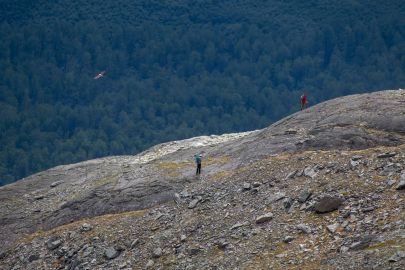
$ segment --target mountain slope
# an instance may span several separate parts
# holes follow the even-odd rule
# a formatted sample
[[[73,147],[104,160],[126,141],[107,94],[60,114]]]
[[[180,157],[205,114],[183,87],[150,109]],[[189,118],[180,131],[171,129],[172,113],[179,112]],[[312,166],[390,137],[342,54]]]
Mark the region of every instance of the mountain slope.
[[[17,269],[33,269],[42,265],[48,269],[76,267],[83,268],[89,267],[113,269],[117,267],[141,269],[152,260],[156,269],[199,269],[203,268],[232,269],[239,267],[250,269],[261,269],[285,267],[307,269],[326,267],[333,269],[359,269],[373,266],[377,269],[384,269],[388,266],[399,267],[405,262],[399,258],[389,262],[389,258],[405,248],[404,231],[403,190],[395,190],[399,182],[405,180],[405,127],[404,90],[349,96],[328,101],[292,115],[262,130],[239,134],[195,138],[156,146],[136,156],[109,157],[55,168],[29,177],[13,184],[0,188],[1,214],[1,240],[6,248],[1,254],[2,265],[16,264]],[[193,154],[204,151],[203,175],[201,179],[194,178]],[[338,203],[322,215],[322,208],[333,203]],[[329,203],[321,201],[326,196],[331,196]],[[109,258],[112,252],[119,257]]]
[[[52,0],[18,1],[2,0],[0,6],[0,112],[3,117],[0,121],[0,186],[61,164],[69,164],[105,156],[135,154],[159,143],[202,135],[245,131],[262,128],[298,110],[298,99],[303,89],[307,91],[312,105],[341,95],[404,87],[405,83],[404,55],[405,35],[403,24],[405,9],[401,0],[379,1],[344,0],[340,1],[258,0],[214,1],[88,0],[56,1]],[[92,77],[104,70],[106,75],[96,81]]]

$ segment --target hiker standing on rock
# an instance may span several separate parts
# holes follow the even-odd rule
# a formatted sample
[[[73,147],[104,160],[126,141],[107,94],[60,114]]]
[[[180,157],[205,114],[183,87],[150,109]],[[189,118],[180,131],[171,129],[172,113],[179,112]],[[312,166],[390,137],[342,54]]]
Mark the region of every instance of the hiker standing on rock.
[[[202,154],[198,154],[197,156],[197,154],[193,157],[195,157],[196,167],[197,165],[196,171],[196,175],[200,175],[201,173],[201,168],[202,158]]]
[[[308,100],[306,96],[306,95],[305,91],[301,96],[300,98],[301,110],[305,109],[304,108],[304,107],[307,108],[308,106]]]

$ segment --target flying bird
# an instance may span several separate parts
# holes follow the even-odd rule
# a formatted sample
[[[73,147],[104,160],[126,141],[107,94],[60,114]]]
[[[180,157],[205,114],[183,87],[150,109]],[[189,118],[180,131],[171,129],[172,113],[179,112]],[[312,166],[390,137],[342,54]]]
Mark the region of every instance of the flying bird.
[[[103,71],[101,72],[92,78],[96,80],[104,76],[104,75],[106,71]]]

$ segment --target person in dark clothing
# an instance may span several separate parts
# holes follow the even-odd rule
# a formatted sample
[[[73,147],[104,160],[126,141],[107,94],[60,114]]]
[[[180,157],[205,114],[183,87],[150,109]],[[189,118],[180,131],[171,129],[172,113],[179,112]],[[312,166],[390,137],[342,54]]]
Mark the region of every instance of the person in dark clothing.
[[[304,92],[301,96],[300,101],[301,106],[301,110],[303,110],[303,109],[308,107],[308,100],[305,93]]]
[[[195,160],[197,168],[196,169],[196,175],[200,175],[201,174],[201,170],[202,156],[200,153],[199,155],[195,155]]]

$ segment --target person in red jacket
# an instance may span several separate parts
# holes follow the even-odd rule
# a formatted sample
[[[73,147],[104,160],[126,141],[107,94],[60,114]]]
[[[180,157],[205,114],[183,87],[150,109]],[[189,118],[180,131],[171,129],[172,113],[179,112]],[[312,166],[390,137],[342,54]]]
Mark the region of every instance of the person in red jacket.
[[[300,98],[301,110],[303,110],[303,109],[308,107],[308,100],[306,96],[306,95],[305,91],[301,96]]]

